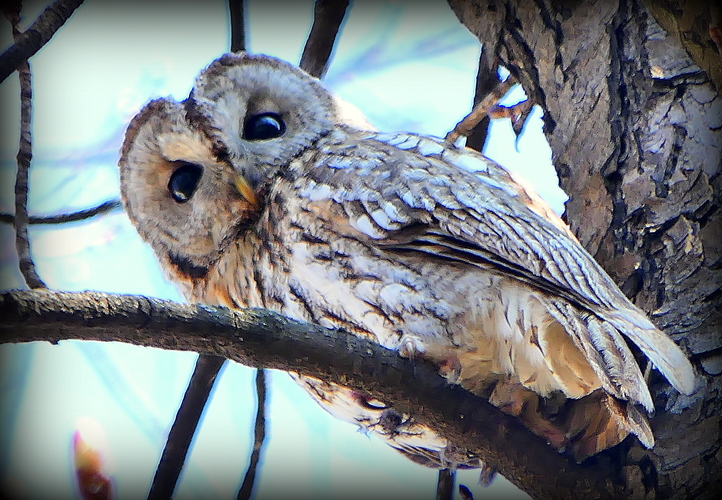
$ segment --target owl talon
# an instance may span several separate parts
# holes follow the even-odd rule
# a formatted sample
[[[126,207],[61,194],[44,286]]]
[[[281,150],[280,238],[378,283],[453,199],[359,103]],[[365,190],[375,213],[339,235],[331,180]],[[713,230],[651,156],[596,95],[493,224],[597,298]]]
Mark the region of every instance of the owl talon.
[[[445,378],[451,384],[458,384],[461,380],[460,376],[462,368],[461,363],[457,355],[450,355],[439,364],[439,374]]]
[[[417,338],[411,337],[406,337],[401,339],[398,349],[399,355],[404,358],[407,358],[413,360],[418,360],[424,358],[425,349],[422,344]]]
[[[542,438],[561,453],[567,448],[569,441],[564,431],[552,422],[539,413],[539,396],[535,393],[517,383],[499,382],[488,401],[506,413],[519,418],[533,433]]]

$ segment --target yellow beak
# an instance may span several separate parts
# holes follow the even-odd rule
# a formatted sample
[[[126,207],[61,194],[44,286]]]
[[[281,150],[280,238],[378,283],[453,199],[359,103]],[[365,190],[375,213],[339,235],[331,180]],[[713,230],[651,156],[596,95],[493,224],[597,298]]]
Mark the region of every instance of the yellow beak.
[[[234,181],[235,185],[242,197],[248,201],[255,208],[259,208],[260,204],[258,199],[255,193],[249,185],[247,180],[242,176],[238,174],[234,176]]]

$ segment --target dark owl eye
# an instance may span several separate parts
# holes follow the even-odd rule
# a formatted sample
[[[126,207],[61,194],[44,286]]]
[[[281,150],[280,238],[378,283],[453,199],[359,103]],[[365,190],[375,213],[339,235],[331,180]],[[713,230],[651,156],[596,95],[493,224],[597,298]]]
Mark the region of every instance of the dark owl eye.
[[[182,163],[182,165],[173,172],[168,183],[168,189],[176,203],[185,203],[193,196],[203,172],[203,168],[199,165],[188,163]]]
[[[262,140],[275,138],[280,136],[285,132],[286,126],[281,116],[275,113],[269,112],[252,116],[245,121],[243,132],[243,138],[249,140]]]

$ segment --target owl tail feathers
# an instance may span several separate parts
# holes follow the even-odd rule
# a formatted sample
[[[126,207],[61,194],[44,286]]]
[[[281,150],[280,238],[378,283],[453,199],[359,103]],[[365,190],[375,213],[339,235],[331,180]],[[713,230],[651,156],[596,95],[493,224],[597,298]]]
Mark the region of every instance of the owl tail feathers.
[[[579,400],[572,401],[566,421],[567,436],[571,446],[570,452],[579,463],[586,458],[618,444],[630,434],[634,434],[645,447],[650,448],[654,446],[654,438],[646,417],[633,403],[621,401],[601,390]]]
[[[646,316],[635,310],[622,310],[618,311],[610,311],[605,319],[611,323],[628,338],[639,347],[654,365],[668,380],[675,389],[686,395],[693,394],[695,386],[695,375],[691,364],[687,357],[677,344],[668,336],[653,325]]]

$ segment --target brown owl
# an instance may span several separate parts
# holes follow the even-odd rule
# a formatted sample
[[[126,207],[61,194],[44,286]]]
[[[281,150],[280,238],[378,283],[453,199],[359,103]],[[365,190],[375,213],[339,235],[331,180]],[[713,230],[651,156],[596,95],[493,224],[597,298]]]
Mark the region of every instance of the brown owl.
[[[407,356],[434,362],[448,379],[488,399],[559,449],[569,448],[578,460],[614,445],[633,432],[649,448],[655,442],[643,411],[654,410],[645,380],[626,340],[636,345],[677,390],[689,395],[694,389],[694,373],[684,353],[628,300],[547,204],[505,169],[476,152],[432,138],[406,133],[378,133],[340,102],[316,79],[277,59],[260,55],[228,54],[213,62],[197,79],[188,99],[180,103],[167,99],[154,100],[133,119],[127,131],[120,159],[121,190],[126,211],[143,239],[151,245],[170,280],[177,284],[189,301],[232,307],[265,307],[299,320],[342,329],[374,340]],[[333,389],[302,378],[317,400],[329,402]],[[352,412],[369,405],[341,390],[335,409],[346,404]]]

